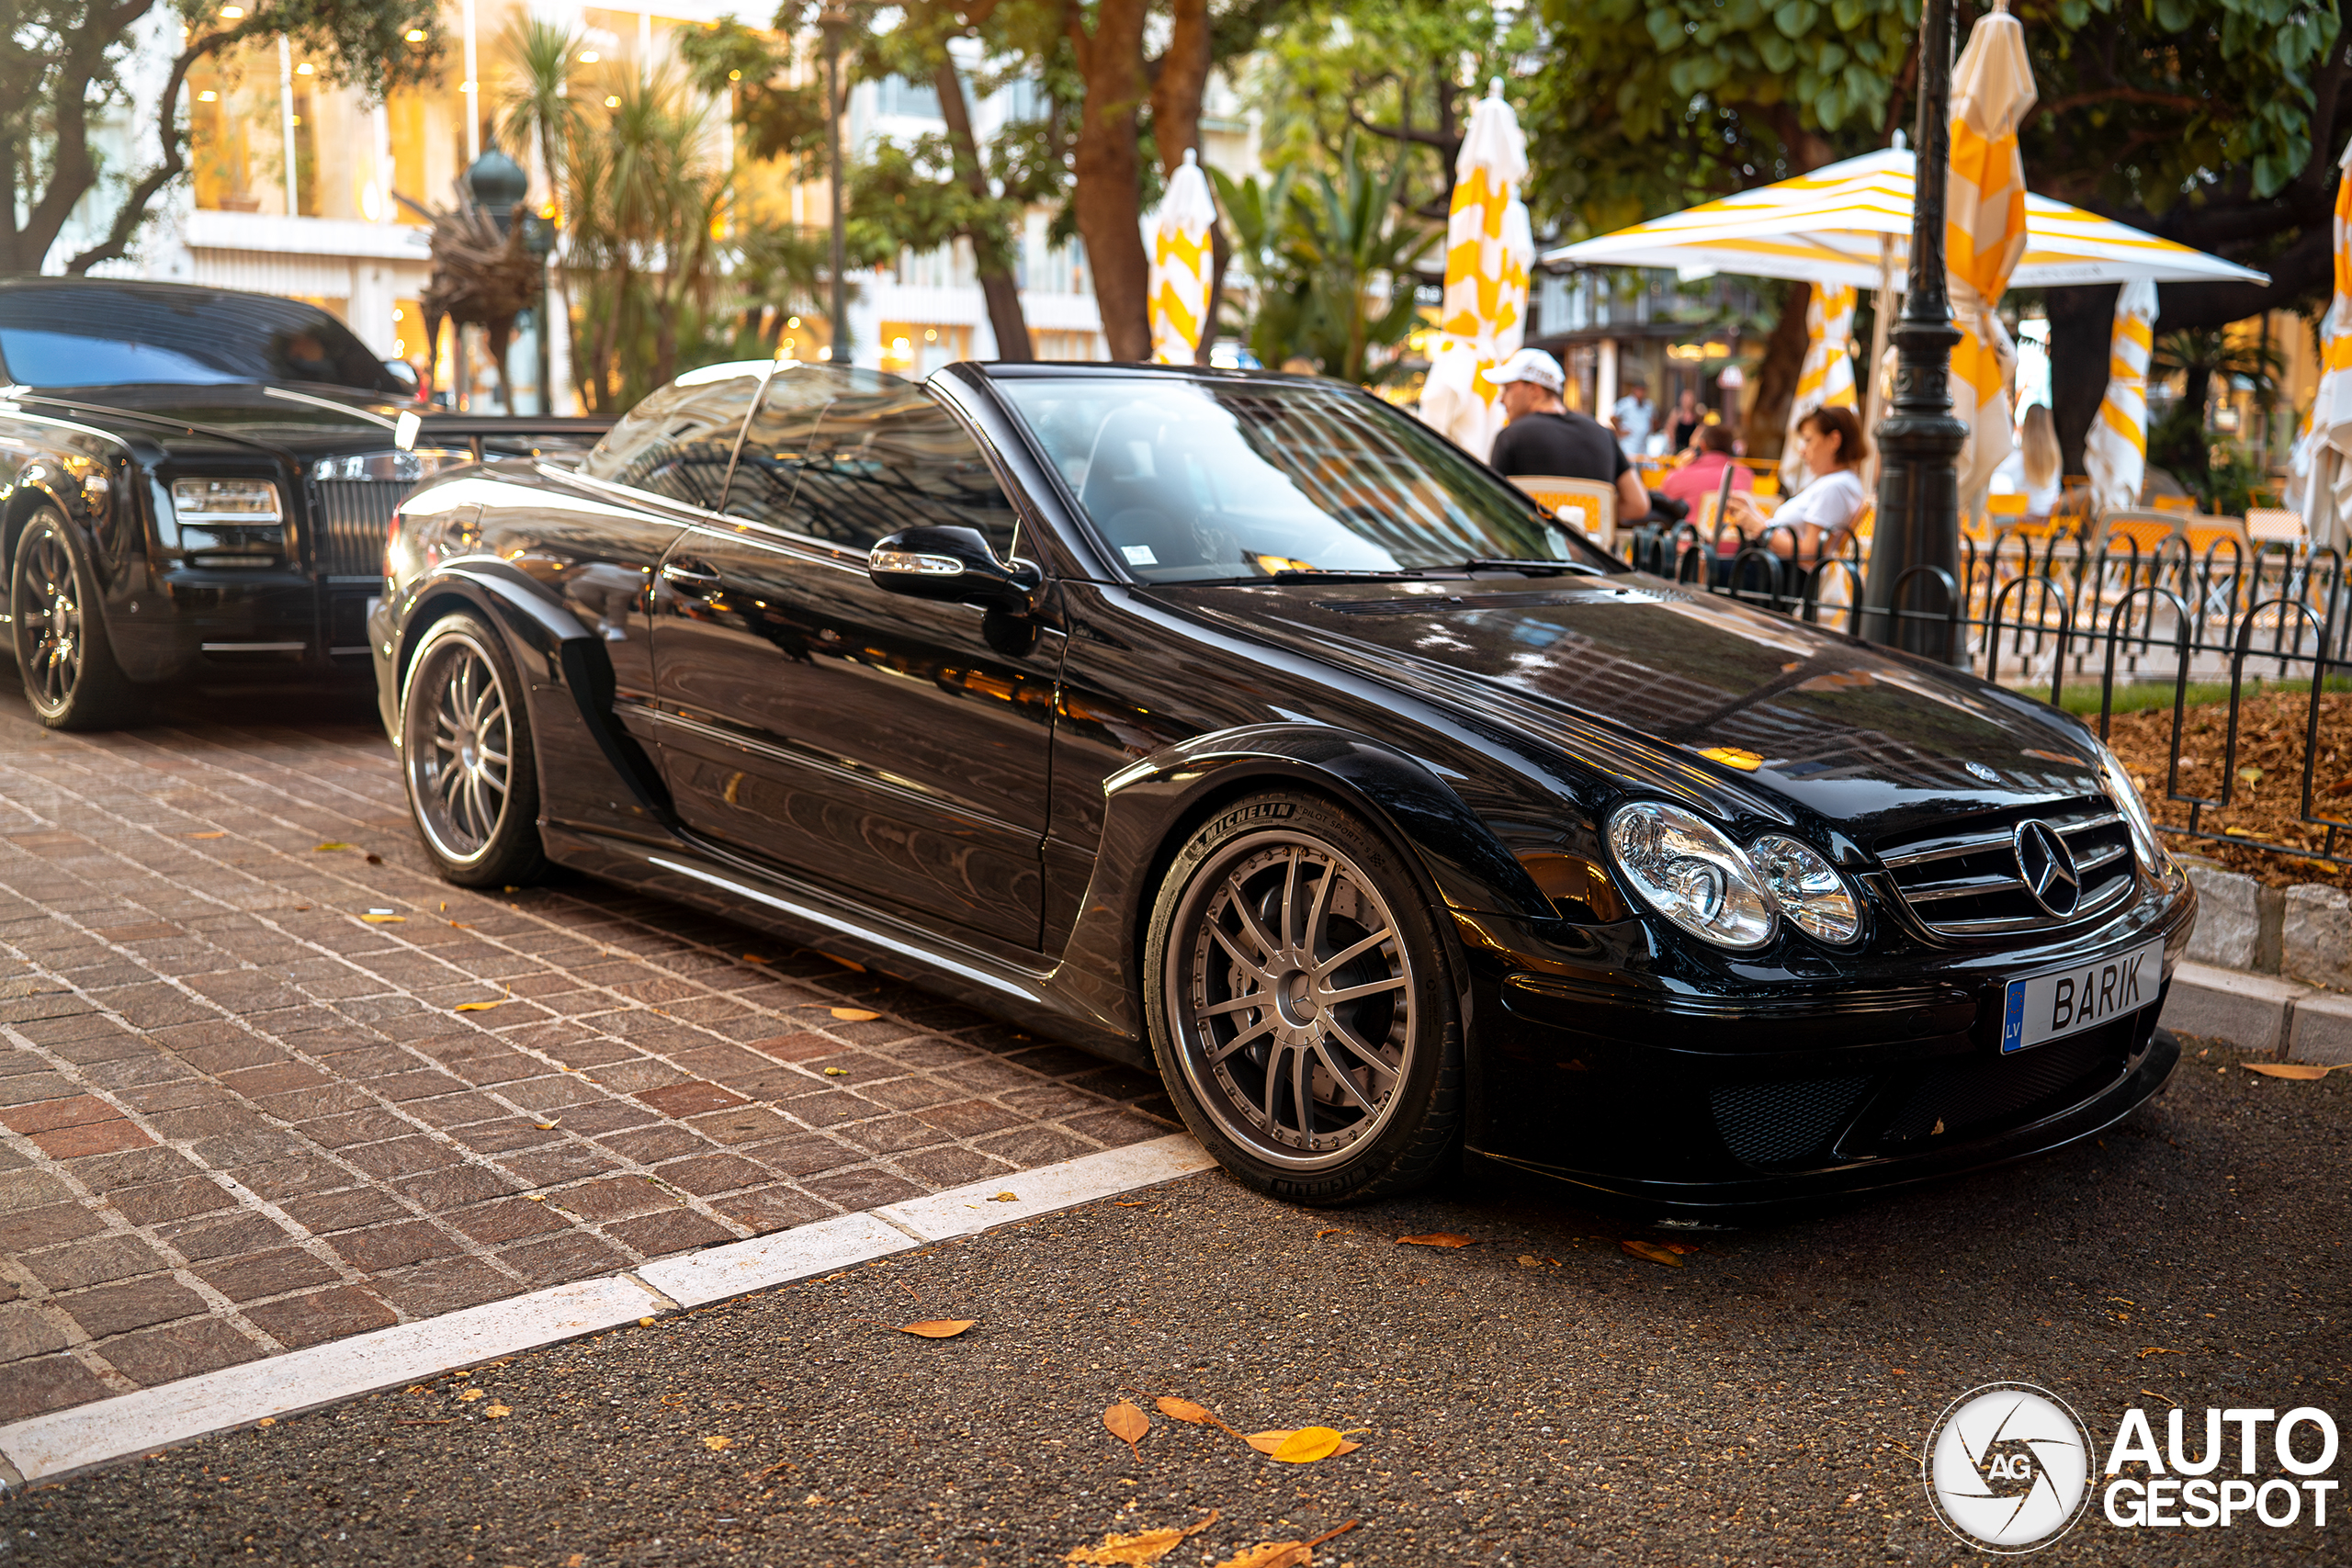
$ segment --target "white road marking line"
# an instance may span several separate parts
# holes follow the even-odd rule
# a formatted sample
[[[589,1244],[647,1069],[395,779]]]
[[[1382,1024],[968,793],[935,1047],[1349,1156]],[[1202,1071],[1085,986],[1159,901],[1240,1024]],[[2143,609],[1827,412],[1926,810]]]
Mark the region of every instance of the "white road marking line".
[[[1212,1168],[1215,1162],[1191,1136],[1178,1134],[760,1237],[717,1246],[649,1264],[628,1273],[560,1286],[127,1393],[0,1427],[0,1476],[12,1466],[24,1482],[47,1481],[268,1418],[280,1417],[677,1310],[698,1306],[1175,1179]]]

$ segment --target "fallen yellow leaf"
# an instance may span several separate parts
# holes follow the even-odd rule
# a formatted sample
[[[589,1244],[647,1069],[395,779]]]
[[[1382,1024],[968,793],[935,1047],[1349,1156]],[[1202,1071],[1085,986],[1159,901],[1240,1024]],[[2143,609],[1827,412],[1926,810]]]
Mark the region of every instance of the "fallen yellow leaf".
[[[276,1426],[276,1419],[272,1417],[262,1417],[257,1420],[255,1425],[260,1427],[267,1427]]]
[[[503,1005],[503,999],[492,1001],[480,1001],[458,1004],[454,1010],[458,1012],[466,1012],[490,1010]]]
[[[1010,1190],[1005,1190],[994,1195],[987,1201],[997,1202],[1010,1202],[1018,1201],[1018,1194]]]
[[[406,918],[401,916],[369,913],[359,918],[366,923],[404,923]]]
[[[731,1446],[733,1439],[729,1437],[718,1435],[709,1435],[702,1439],[706,1448],[713,1451],[722,1450]]]
[[[1207,1408],[1195,1403],[1171,1396],[1160,1396],[1156,1402],[1157,1409],[1174,1419],[1193,1424],[1223,1425]]]
[[[217,840],[226,836],[225,831],[215,830],[188,833],[182,836],[193,840]]]
[[[838,1067],[829,1067],[824,1069],[824,1075],[837,1077],[849,1076],[849,1069]]]
[[[1260,1451],[1277,1458],[1283,1457],[1276,1451],[1291,1439],[1311,1433],[1330,1432],[1331,1428],[1312,1427],[1295,1430],[1272,1430],[1246,1435],[1244,1440]],[[1334,1446],[1322,1453],[1315,1454],[1312,1458],[1331,1457],[1353,1451],[1361,1447],[1360,1443],[1340,1438]],[[1309,1462],[1309,1460],[1295,1459],[1286,1462]]]
[[[535,1127],[537,1130],[554,1130],[558,1124],[558,1121],[549,1121],[534,1123]]]
[[[865,966],[856,962],[820,950],[814,950],[821,956],[838,964],[856,972],[865,972]]]
[[[469,1402],[484,1398],[486,1391],[477,1387],[469,1387],[459,1393],[458,1396],[460,1402]]]
[[[2307,1081],[2324,1078],[2333,1068],[2331,1066],[2300,1063],[2244,1063],[2246,1071],[2278,1078]]]
[[[1520,1255],[1516,1260],[1522,1268],[1538,1269],[1548,1267],[1556,1268],[1560,1266],[1558,1259],[1529,1255]]]
[[[842,1021],[865,1021],[876,1020],[880,1017],[879,1013],[872,1010],[854,1008],[836,1007],[829,1010],[831,1017]]]
[[[1410,1235],[1398,1238],[1398,1245],[1415,1245],[1448,1248],[1459,1248],[1481,1244],[1476,1239],[1451,1233],[1433,1233],[1425,1235]]]
[[[742,954],[742,962],[756,964],[772,964],[773,960],[760,955],[750,953]]]
[[[1337,1429],[1325,1427],[1309,1427],[1295,1430],[1272,1451],[1272,1457],[1283,1462],[1301,1463],[1310,1462],[1333,1455],[1346,1440]]]
[[[1306,1541],[1261,1542],[1216,1563],[1214,1568],[1306,1568],[1312,1563],[1312,1550]]]
[[[356,847],[348,843],[340,841],[324,841],[314,846],[314,852],[323,852],[346,851]]]
[[[1669,1248],[1644,1240],[1628,1238],[1621,1241],[1621,1248],[1629,1255],[1670,1267],[1680,1268],[1685,1266],[1681,1258]]]
[[[2152,1356],[2170,1354],[2175,1355],[2181,1355],[2186,1353],[2181,1351],[2159,1347],[2147,1347],[2137,1352],[2135,1359],[2145,1359]]]
[[[1064,1559],[1065,1563],[1085,1565],[1089,1568],[1149,1568],[1188,1538],[1208,1528],[1219,1518],[1221,1510],[1213,1510],[1206,1517],[1186,1529],[1166,1528],[1126,1534],[1110,1533],[1099,1546],[1074,1548]]]
[[[899,1331],[928,1338],[951,1338],[961,1335],[976,1325],[978,1320],[928,1320],[900,1326]]]
[[[1105,1410],[1102,1418],[1103,1424],[1116,1438],[1128,1444],[1135,1458],[1139,1461],[1139,1449],[1136,1446],[1149,1432],[1149,1421],[1143,1412],[1128,1401],[1123,1400]]]
[[[482,1413],[486,1418],[499,1418],[512,1414],[510,1407],[501,1404],[492,1404],[485,1407]]]

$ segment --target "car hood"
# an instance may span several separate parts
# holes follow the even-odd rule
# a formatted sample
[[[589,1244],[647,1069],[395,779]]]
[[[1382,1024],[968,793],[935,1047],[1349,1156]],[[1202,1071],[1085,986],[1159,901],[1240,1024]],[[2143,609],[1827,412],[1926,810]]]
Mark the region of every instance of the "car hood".
[[[44,392],[30,400],[115,426],[136,423],[160,442],[175,447],[190,438],[243,445],[301,456],[370,448],[391,449],[394,422],[408,406],[361,391],[322,386],[267,387],[248,383],[205,385],[153,385]]]
[[[1633,575],[1544,582],[1308,583],[1164,591],[1198,613],[1576,752],[1583,718],[1709,768],[1726,783],[1768,792],[1840,828],[1864,846],[1962,816],[2100,793],[2086,730],[2046,705],[1968,676],[1657,579]]]

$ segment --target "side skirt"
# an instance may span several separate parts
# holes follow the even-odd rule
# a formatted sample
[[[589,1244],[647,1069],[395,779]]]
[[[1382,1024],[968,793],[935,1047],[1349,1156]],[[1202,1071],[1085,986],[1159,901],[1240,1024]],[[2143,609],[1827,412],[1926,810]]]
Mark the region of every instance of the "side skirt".
[[[922,987],[993,1015],[1120,1062],[1151,1070],[1154,1066],[1148,1046],[1103,1028],[1086,1009],[1065,994],[1053,971],[1026,966],[739,861],[678,843],[648,844],[543,821],[541,835],[548,857],[571,869],[729,919]]]

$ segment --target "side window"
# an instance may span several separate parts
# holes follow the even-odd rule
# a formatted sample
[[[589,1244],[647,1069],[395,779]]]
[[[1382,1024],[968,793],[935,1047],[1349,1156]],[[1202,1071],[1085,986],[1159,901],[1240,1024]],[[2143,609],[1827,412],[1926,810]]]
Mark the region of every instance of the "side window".
[[[850,550],[861,551],[905,527],[960,525],[978,530],[1001,558],[1010,555],[1015,544],[1015,513],[977,445],[930,395],[912,386],[836,398],[815,421],[803,448],[800,479],[785,528]]]
[[[765,362],[752,361],[713,366],[691,372],[647,397],[618,421],[582,464],[582,473],[703,509],[716,510],[721,501],[737,438],[769,368]]]
[[[784,364],[771,376],[760,406],[747,426],[723,511],[733,516],[795,532],[790,507],[799,484],[807,446],[820,415],[837,399],[899,381],[870,372],[835,371],[825,366]]]

